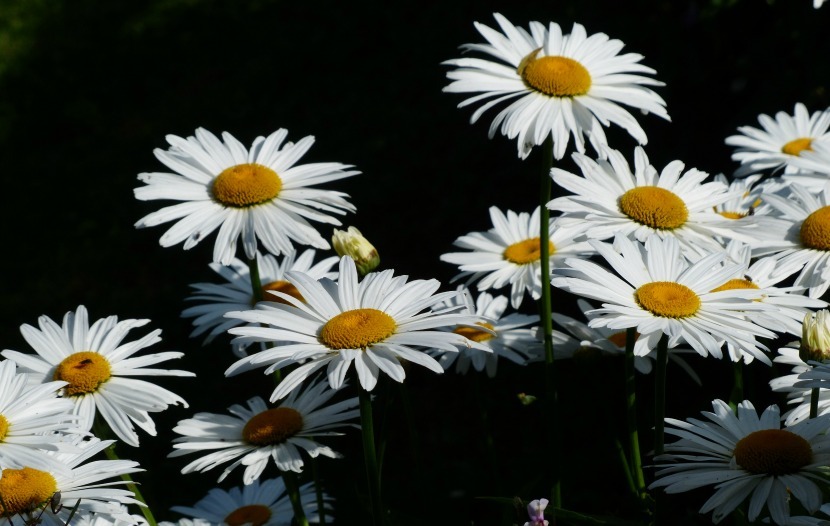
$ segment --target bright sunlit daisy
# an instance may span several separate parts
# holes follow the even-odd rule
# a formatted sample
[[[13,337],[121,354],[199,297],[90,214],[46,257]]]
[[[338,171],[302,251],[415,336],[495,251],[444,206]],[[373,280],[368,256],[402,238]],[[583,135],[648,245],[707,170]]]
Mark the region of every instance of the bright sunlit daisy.
[[[201,303],[182,311],[182,317],[193,318],[194,328],[191,338],[207,333],[204,344],[210,343],[216,336],[223,334],[230,328],[243,324],[240,319],[223,317],[228,312],[249,309],[255,305],[252,289],[250,270],[247,263],[235,258],[230,265],[224,266],[214,262],[210,264],[211,269],[225,279],[228,283],[197,283],[190,286],[195,290],[188,299]],[[309,249],[300,254],[293,252],[287,253],[281,261],[269,254],[257,254],[258,271],[264,301],[284,302],[269,291],[276,290],[289,294],[302,301],[296,288],[289,282],[284,279],[286,271],[297,271],[305,273],[315,279],[325,278],[336,279],[337,273],[332,271],[332,267],[338,262],[338,258],[333,256],[314,264],[315,250]],[[235,343],[232,349],[237,356],[244,356],[247,345]]]
[[[428,310],[458,293],[454,291],[435,294],[441,284],[436,280],[414,280],[407,282],[407,276],[394,276],[391,270],[369,274],[360,282],[354,262],[350,257],[342,257],[339,266],[339,279],[336,283],[326,279],[318,281],[303,273],[287,272],[287,277],[304,298],[304,303],[283,292],[274,292],[291,305],[268,302],[258,303],[256,309],[228,314],[250,323],[262,323],[263,327],[249,326],[232,328],[229,332],[242,336],[242,341],[285,342],[281,345],[253,354],[236,362],[226,372],[227,376],[270,364],[266,374],[293,363],[308,360],[285,376],[271,395],[271,402],[283,397],[321,367],[326,366],[329,383],[333,389],[340,389],[353,362],[360,384],[367,391],[374,389],[381,372],[402,383],[406,374],[401,362],[410,361],[438,373],[444,372],[442,366],[421,348],[454,352],[469,341],[465,336],[437,329],[462,325],[478,328],[484,320],[479,316],[461,313],[435,313]]]
[[[551,172],[553,179],[558,185],[575,194],[554,199],[548,203],[548,208],[565,213],[557,222],[568,232],[583,232],[591,239],[609,239],[619,232],[643,242],[654,233],[664,239],[670,237],[678,239],[686,257],[697,259],[708,252],[723,250],[715,237],[738,238],[752,242],[754,237],[746,237],[746,227],[737,230],[733,222],[715,211],[717,206],[729,200],[741,196],[742,192],[729,192],[725,184],[717,181],[703,182],[709,175],[696,169],[684,170],[684,164],[679,161],[670,162],[660,173],[651,165],[644,150],[638,146],[634,153],[634,172],[620,151],[604,149],[607,159],[594,159],[574,152],[573,159],[584,175],[580,176],[555,167]]]
[[[30,374],[35,382],[45,383],[57,380],[68,382],[60,391],[61,395],[73,402],[72,413],[79,417],[78,426],[84,431],[91,430],[95,415],[99,413],[119,439],[133,446],[138,446],[139,440],[134,424],[151,435],[156,436],[155,425],[148,413],[162,411],[172,404],[188,405],[183,399],[171,392],[149,382],[130,378],[134,376],[195,376],[192,372],[144,367],[183,356],[182,352],[165,352],[132,357],[135,353],[161,340],[159,328],[135,341],[122,343],[130,330],[146,325],[151,320],[124,320],[119,322],[116,316],[99,319],[90,327],[86,308],[82,305],[75,311],[66,313],[61,327],[46,315],[38,319],[39,329],[27,324],[20,326],[21,334],[38,355],[26,354],[10,350],[2,351],[4,357],[17,363],[21,370]]]
[[[759,416],[749,400],[738,404],[737,414],[722,400],[714,400],[714,412],[702,412],[706,420],[689,419],[685,422],[668,418],[665,432],[680,437],[679,441],[666,445],[666,454],[654,459],[661,463],[651,488],[662,487],[668,493],[679,493],[714,484],[715,492],[700,509],[700,513],[713,512],[712,520],[716,524],[749,498],[748,519],[753,523],[766,507],[776,524],[785,524],[789,516],[789,499],[797,499],[810,514],[816,512],[822,503],[822,493],[815,480],[823,480],[830,457],[830,438],[826,433],[830,427],[830,414],[781,429],[778,406],[770,406]]]
[[[174,450],[168,457],[177,457],[191,453],[208,453],[184,467],[181,473],[204,472],[234,459],[217,480],[222,481],[236,466],[245,465],[244,484],[249,485],[259,478],[271,457],[280,471],[301,472],[304,463],[299,450],[305,450],[312,458],[321,455],[331,458],[340,457],[332,449],[317,442],[316,437],[343,435],[330,430],[357,425],[344,422],[359,415],[357,397],[327,405],[336,392],[327,388],[326,382],[319,382],[304,390],[295,390],[277,407],[269,408],[260,397],[249,399],[246,407],[236,404],[228,408],[232,416],[209,413],[198,413],[192,418],[180,421],[173,431],[183,436],[174,439]]]
[[[665,334],[669,337],[669,347],[684,341],[702,356],[722,357],[721,347],[724,341],[769,363],[756,337],[773,338],[775,334],[746,319],[745,312],[770,309],[768,305],[753,300],[759,298],[763,292],[756,289],[737,289],[713,290],[735,275],[737,264],[719,264],[727,257],[723,251],[704,257],[692,265],[681,255],[679,243],[673,236],[662,240],[657,236],[650,236],[643,246],[619,233],[613,245],[596,241],[591,242],[616,273],[611,272],[592,262],[574,258],[566,259],[567,267],[556,271],[551,284],[578,295],[603,301],[602,308],[595,311],[596,315],[588,324],[593,327],[606,327],[616,330],[634,328],[646,342],[640,349],[656,349],[658,340]]]
[[[736,171],[735,176],[741,176],[771,170],[783,169],[784,173],[794,173],[801,170],[792,163],[802,152],[811,150],[815,144],[830,141],[830,110],[818,111],[810,115],[803,103],[796,103],[793,116],[782,111],[777,113],[774,119],[763,113],[758,118],[763,130],[749,126],[742,126],[737,129],[742,134],[728,137],[725,144],[737,147],[731,158],[741,163],[741,167]]]
[[[212,525],[241,526],[245,525],[262,526],[291,526],[294,515],[293,509],[282,478],[275,478],[263,481],[255,480],[249,485],[233,488],[228,491],[218,488],[211,489],[208,494],[192,507],[178,506],[171,507],[172,511],[187,515],[196,520],[203,520]],[[312,523],[319,523],[316,494],[313,484],[309,482],[299,487],[299,495],[307,520]],[[326,522],[332,522],[331,511],[331,498],[325,495]]]
[[[635,119],[623,105],[669,120],[663,99],[647,86],[660,86],[664,84],[646,76],[654,74],[654,70],[639,63],[641,55],[630,53],[619,56],[624,44],[601,33],[588,36],[583,25],[574,24],[571,34],[564,35],[559,25],[552,22],[546,27],[538,22],[531,22],[529,30],[515,26],[497,12],[494,16],[501,29],[501,33],[481,23],[474,24],[488,43],[463,45],[461,49],[482,53],[492,58],[463,58],[448,60],[444,64],[456,67],[446,75],[452,81],[443,91],[457,93],[479,93],[461,102],[460,107],[491,99],[474,112],[471,121],[475,123],[485,111],[508,100],[516,99],[496,116],[490,127],[489,136],[493,137],[498,129],[510,139],[517,139],[520,157],[525,158],[534,145],[540,145],[549,137],[553,139],[554,155],[558,160],[564,156],[571,134],[578,150],[584,151],[584,133],[596,148],[607,141],[602,127],[613,123],[623,128],[642,145],[647,142],[646,134]]]
[[[199,127],[193,137],[184,138],[168,134],[169,151],[157,149],[153,152],[159,160],[176,173],[141,173],[138,178],[147,185],[134,190],[138,200],[168,199],[183,202],[149,214],[135,224],[138,229],[178,220],[160,239],[161,245],[167,247],[184,241],[184,249],[191,248],[219,227],[219,232],[214,246],[213,261],[228,265],[236,255],[237,239],[241,238],[246,258],[253,259],[256,255],[259,240],[266,251],[277,255],[293,251],[292,242],[324,249],[329,249],[329,243],[309,224],[309,220],[340,225],[340,221],[331,215],[355,210],[342,192],[312,188],[316,185],[359,174],[349,166],[338,163],[316,163],[294,166],[312,145],[315,138],[308,136],[295,143],[284,143],[288,132],[281,128],[267,137],[257,137],[249,150],[227,132],[222,133],[223,143],[209,131]]]
[[[526,290],[535,301],[540,298],[543,284],[548,281],[541,276],[540,210],[538,206],[531,215],[524,212],[517,214],[509,209],[506,214],[493,206],[489,210],[493,228],[486,232],[473,232],[458,238],[453,245],[469,251],[443,254],[440,260],[458,265],[461,272],[454,280],[465,279],[468,284],[476,282],[479,291],[501,288],[511,284],[511,307],[518,308],[521,304]],[[550,269],[560,266],[566,257],[583,257],[595,252],[585,241],[574,241],[583,237],[578,233],[567,234],[558,228],[555,222],[551,220],[549,232]]]

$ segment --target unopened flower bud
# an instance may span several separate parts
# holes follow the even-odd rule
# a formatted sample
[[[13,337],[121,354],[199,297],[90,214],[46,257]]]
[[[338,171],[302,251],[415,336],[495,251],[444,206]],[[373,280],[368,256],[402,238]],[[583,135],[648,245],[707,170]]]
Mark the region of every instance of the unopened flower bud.
[[[806,362],[813,361],[823,362],[830,359],[830,311],[826,310],[821,310],[814,314],[809,313],[805,316],[802,327],[802,337],[799,354],[802,360]]]
[[[350,226],[346,231],[334,230],[334,234],[332,238],[332,242],[334,249],[339,256],[349,256],[355,261],[356,267],[361,276],[364,276],[375,269],[379,265],[380,261],[379,254],[375,248],[360,232],[357,228]]]

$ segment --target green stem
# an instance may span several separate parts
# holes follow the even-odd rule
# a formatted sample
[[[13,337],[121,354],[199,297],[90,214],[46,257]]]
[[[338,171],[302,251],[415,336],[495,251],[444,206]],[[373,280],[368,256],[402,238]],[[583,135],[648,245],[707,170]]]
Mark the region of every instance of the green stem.
[[[382,526],[384,522],[384,517],[381,493],[380,475],[375,447],[371,398],[371,394],[362,387],[356,378],[355,380],[359,393],[359,399],[361,422],[361,432],[363,440],[364,455],[369,488],[372,513],[372,525],[377,526]]]
[[[668,352],[668,335],[663,334],[660,339],[657,345],[657,351],[655,377],[655,443],[654,448],[655,456],[660,455],[664,453],[664,431],[665,403],[666,399],[665,395],[666,375]]]
[[[630,467],[623,447],[619,439],[615,439],[615,447],[621,464],[623,468],[627,484],[633,496],[640,498],[640,493],[632,477],[632,471]]]
[[[288,471],[283,471],[281,475],[294,511],[294,519],[293,524],[296,526],[310,526],[305,514],[300,496],[299,484],[297,476],[294,472]]]
[[[318,459],[319,458],[315,457],[311,459],[312,475],[315,487],[316,498],[316,502],[318,513],[318,524],[322,526],[326,526],[325,505],[324,496],[319,474]]]
[[[629,442],[630,468],[631,467],[630,477],[636,489],[635,493],[642,498],[646,493],[646,487],[642,465],[639,441],[636,411],[635,359],[634,348],[637,335],[636,328],[628,328],[626,334],[626,345],[624,361],[626,400],[626,411]]]
[[[733,385],[729,399],[729,406],[734,410],[736,410],[738,405],[744,400],[744,389],[743,366],[743,360],[733,362]]]
[[[811,388],[810,405],[810,419],[818,417],[818,409],[820,394],[820,388]]]

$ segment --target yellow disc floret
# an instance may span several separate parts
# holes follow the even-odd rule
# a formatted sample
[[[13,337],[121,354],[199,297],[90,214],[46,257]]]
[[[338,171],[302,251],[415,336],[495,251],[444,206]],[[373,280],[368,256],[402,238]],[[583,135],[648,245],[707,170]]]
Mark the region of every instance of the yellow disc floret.
[[[4,441],[9,429],[9,423],[5,416],[0,415],[0,444]]]
[[[81,351],[73,354],[64,359],[57,367],[53,376],[53,380],[61,380],[70,383],[64,387],[64,394],[68,396],[75,396],[94,392],[111,377],[111,371],[110,364],[103,355],[90,351]]]
[[[470,340],[477,342],[484,342],[497,337],[489,332],[471,327],[458,327],[452,332],[463,336]],[[492,331],[495,328],[491,324],[484,322],[479,322],[476,324]]]
[[[657,316],[673,318],[682,318],[694,315],[699,310],[701,303],[699,296],[689,288],[679,283],[658,281],[645,284],[638,288],[634,293],[634,299],[639,306]]]
[[[374,344],[383,341],[395,332],[397,325],[393,318],[380,310],[367,308],[368,309],[357,309],[343,312],[330,319],[322,328],[318,336],[319,341],[331,350],[351,349],[365,349]]]
[[[279,407],[266,410],[253,416],[244,426],[242,435],[245,441],[253,445],[264,446],[278,444],[295,435],[303,429],[303,419],[301,414],[293,408]]]
[[[795,473],[812,462],[813,456],[812,448],[807,440],[800,436],[787,430],[773,429],[752,432],[737,442],[734,451],[734,457],[737,464],[744,469],[752,473],[777,476]]]
[[[722,211],[717,213],[725,218],[734,220],[741,219],[747,217],[748,213],[738,212]]]
[[[619,198],[619,208],[621,212],[636,222],[660,230],[672,230],[685,224],[688,218],[688,210],[683,200],[671,191],[655,186],[641,186],[629,190]]]
[[[27,467],[20,469],[3,468],[0,480],[0,517],[9,518],[16,515],[29,513],[46,504],[58,488],[55,479],[50,473]]]
[[[262,286],[262,296],[264,301],[271,301],[290,305],[289,302],[273,294],[269,293],[269,291],[276,291],[286,294],[303,302],[305,301],[301,294],[294,285],[287,281],[281,280],[277,280]]]
[[[727,281],[727,282],[716,288],[711,290],[710,292],[716,292],[728,290],[745,289],[759,289],[758,285],[749,280],[745,279],[736,278]]]
[[[282,188],[282,180],[274,170],[265,166],[253,163],[247,163],[233,166],[222,171],[214,180],[212,184],[212,195],[216,201],[228,207],[243,208],[265,203],[277,197]]]
[[[236,509],[225,517],[224,523],[229,526],[240,526],[244,525],[259,526],[266,524],[271,517],[272,513],[270,508],[264,505],[258,504],[246,505]]]
[[[541,48],[535,50],[523,59],[518,68],[518,73],[529,88],[553,97],[574,97],[584,95],[589,91],[592,84],[592,78],[587,69],[579,62],[571,58],[560,56],[547,56],[536,58]]]
[[[534,238],[528,239],[510,245],[503,251],[503,259],[519,265],[529,264],[540,260],[541,256],[541,245],[539,236]],[[553,255],[555,251],[555,247],[553,243],[549,241],[549,254]]]
[[[808,248],[820,250],[830,250],[830,206],[824,206],[810,214],[803,222],[800,229],[800,239],[802,244]]]
[[[795,156],[799,156],[802,151],[812,151],[811,145],[813,140],[810,138],[797,138],[787,143],[782,147],[781,151],[784,153]]]

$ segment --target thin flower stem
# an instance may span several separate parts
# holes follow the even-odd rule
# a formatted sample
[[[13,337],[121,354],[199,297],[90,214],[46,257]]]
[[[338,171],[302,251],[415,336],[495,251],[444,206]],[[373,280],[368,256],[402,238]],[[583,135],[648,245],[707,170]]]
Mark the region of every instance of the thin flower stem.
[[[743,360],[733,362],[733,385],[729,399],[729,406],[735,411],[737,407],[744,399],[744,389],[743,366]]]
[[[296,474],[290,471],[282,471],[281,475],[294,511],[294,520],[293,524],[296,526],[310,526],[305,514],[300,496],[298,479]]]
[[[551,478],[551,499],[554,508],[562,507],[559,458],[558,453],[562,449],[558,410],[558,399],[552,333],[550,267],[550,234],[549,230],[550,214],[547,204],[550,199],[552,182],[550,173],[553,163],[553,141],[549,135],[542,147],[543,158],[540,182],[540,267],[541,281],[540,316],[543,332],[545,355],[545,390],[548,413],[546,435],[552,443],[549,470]]]
[[[311,458],[312,474],[315,487],[316,497],[316,502],[318,513],[318,524],[322,526],[326,526],[325,505],[324,496],[320,479],[319,472],[318,461],[319,461],[318,457]]]
[[[626,412],[629,437],[630,472],[629,476],[635,489],[637,496],[641,498],[646,494],[646,488],[640,451],[636,410],[636,400],[634,356],[634,346],[637,335],[636,328],[628,328],[626,334],[626,345],[624,363],[627,412]]]
[[[624,473],[628,487],[634,497],[640,498],[640,494],[632,477],[632,471],[627,459],[624,449],[619,439],[615,439],[615,446],[620,462],[623,467]]]
[[[665,395],[666,375],[668,352],[668,334],[663,334],[658,342],[657,347],[655,378],[655,443],[654,448],[655,456],[660,455],[664,453],[664,431],[665,403],[666,399]]]
[[[810,413],[809,418],[816,418],[818,415],[818,409],[820,394],[820,388],[812,388],[810,398]]]
[[[359,381],[356,377],[355,382],[358,389],[361,420],[361,432],[363,440],[364,455],[369,488],[372,513],[372,525],[377,526],[384,526],[384,517],[381,493],[380,475],[375,447],[371,398],[371,394],[362,387]]]

